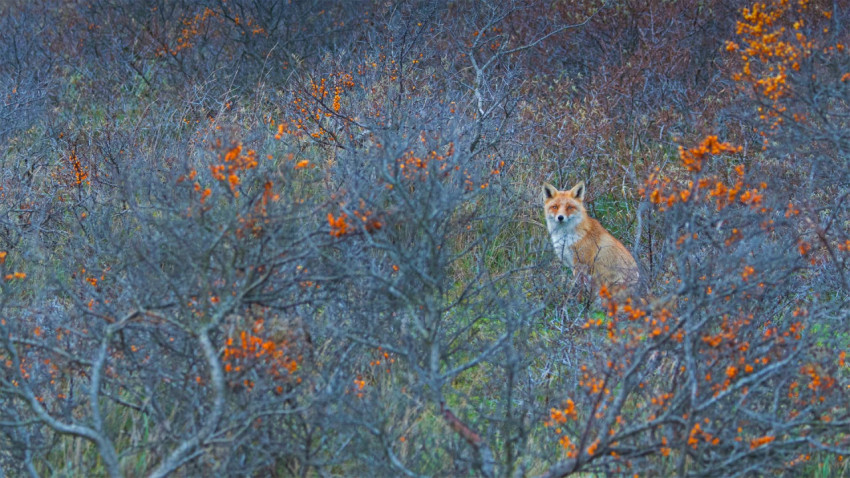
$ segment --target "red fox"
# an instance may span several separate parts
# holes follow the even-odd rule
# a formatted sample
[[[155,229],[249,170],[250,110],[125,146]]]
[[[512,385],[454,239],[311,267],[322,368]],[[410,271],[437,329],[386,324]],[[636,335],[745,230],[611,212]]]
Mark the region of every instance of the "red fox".
[[[583,204],[586,190],[584,182],[580,182],[568,191],[560,191],[548,183],[543,185],[545,218],[555,251],[562,262],[571,267],[576,278],[586,280],[590,278],[590,292],[595,295],[602,285],[614,290],[626,290],[635,286],[638,280],[638,270],[636,261],[624,245],[613,236],[596,220],[589,217]]]

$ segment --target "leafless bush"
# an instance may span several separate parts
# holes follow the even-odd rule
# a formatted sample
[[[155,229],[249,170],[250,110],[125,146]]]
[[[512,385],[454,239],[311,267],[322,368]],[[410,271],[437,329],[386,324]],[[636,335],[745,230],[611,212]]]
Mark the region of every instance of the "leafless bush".
[[[848,243],[846,125],[847,61],[840,29],[824,34],[819,21],[841,26],[847,15],[818,4],[779,15],[786,36],[795,31],[793,14],[805,15],[806,38],[818,43],[795,68],[788,57],[749,55],[748,76],[737,54],[754,45],[731,35],[737,19],[724,2],[633,5],[442,2],[142,2],[96,1],[83,4],[13,3],[0,9],[0,27],[15,35],[0,37],[0,164],[0,474],[141,476],[245,475],[565,476],[574,473],[729,476],[800,472],[822,464],[840,472],[846,454]],[[566,176],[594,181],[589,209],[619,238],[632,244],[646,280],[644,294],[598,307],[578,299],[539,222],[539,181],[567,182]],[[782,96],[771,96],[762,87],[781,64],[788,72]],[[717,129],[729,143],[701,135]],[[679,50],[694,50],[669,62],[662,60]],[[725,37],[739,43],[718,52]],[[676,155],[672,134],[685,146]]]

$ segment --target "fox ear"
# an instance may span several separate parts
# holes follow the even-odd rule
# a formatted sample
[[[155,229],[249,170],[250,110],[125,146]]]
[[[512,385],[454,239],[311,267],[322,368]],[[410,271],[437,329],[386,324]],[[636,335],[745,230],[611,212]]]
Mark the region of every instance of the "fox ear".
[[[549,199],[555,196],[558,191],[555,187],[548,183],[544,183],[543,186],[543,191],[545,199]]]
[[[580,201],[584,200],[586,190],[584,181],[581,181],[575,185],[570,191],[574,198]]]

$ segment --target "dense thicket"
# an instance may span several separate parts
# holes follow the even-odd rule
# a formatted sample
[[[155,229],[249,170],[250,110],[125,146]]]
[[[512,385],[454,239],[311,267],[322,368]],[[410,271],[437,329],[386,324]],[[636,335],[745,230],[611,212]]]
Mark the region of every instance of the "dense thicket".
[[[235,1],[95,0],[86,2],[8,1],[0,10],[0,476],[564,476],[585,473],[652,476],[755,476],[769,473],[846,475],[850,450],[848,294],[850,290],[850,72],[848,10],[829,0],[711,1]],[[540,216],[542,182],[564,187],[586,180],[590,214],[631,248],[641,268],[642,285],[632,298],[589,297],[554,256]]]

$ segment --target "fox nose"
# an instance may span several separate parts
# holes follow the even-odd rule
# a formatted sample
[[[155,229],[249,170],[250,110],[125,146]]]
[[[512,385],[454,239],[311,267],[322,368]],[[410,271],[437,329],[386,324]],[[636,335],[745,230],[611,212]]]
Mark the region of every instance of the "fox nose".
[[[563,222],[565,220],[565,216],[563,215],[558,215],[557,218],[558,222]]]

